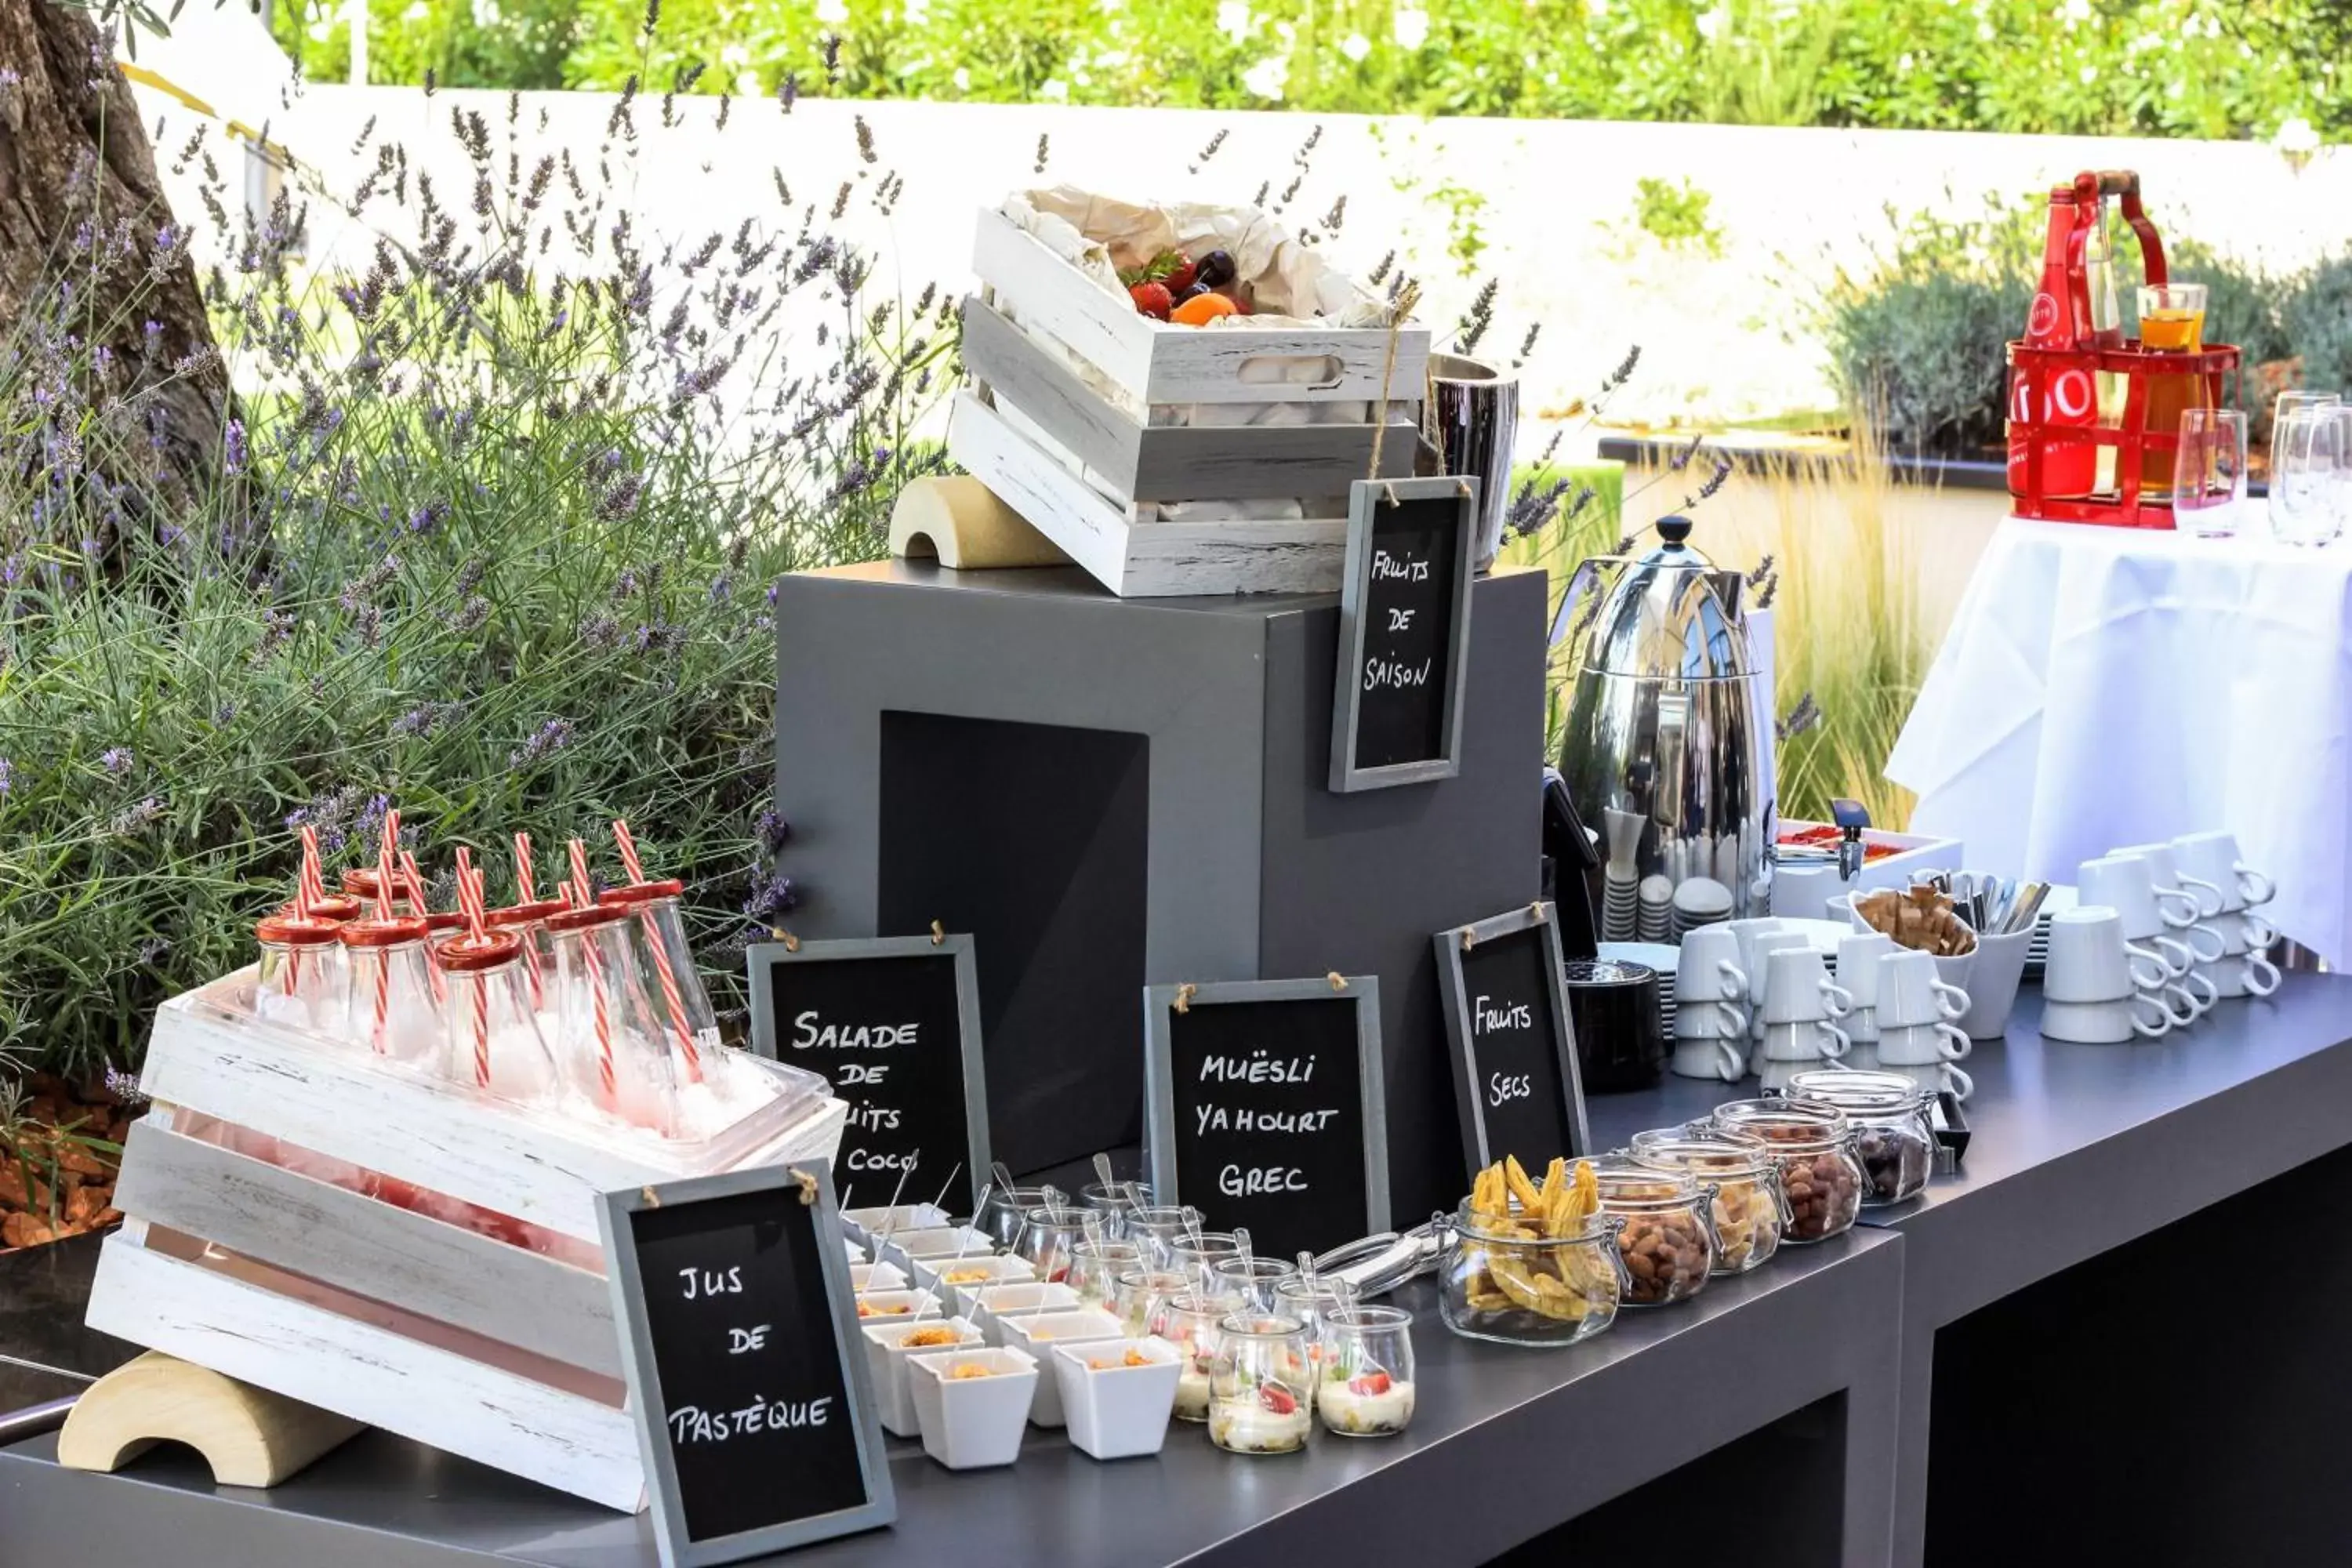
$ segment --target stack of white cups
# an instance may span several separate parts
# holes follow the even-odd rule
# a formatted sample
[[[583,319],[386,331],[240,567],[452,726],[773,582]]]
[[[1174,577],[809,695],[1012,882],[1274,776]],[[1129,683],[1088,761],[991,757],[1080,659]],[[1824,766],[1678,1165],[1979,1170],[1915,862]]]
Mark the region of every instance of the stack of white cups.
[[[2221,997],[2267,996],[2278,988],[2282,975],[2266,953],[2277,936],[2274,929],[2250,910],[2275,896],[2272,882],[2242,861],[2232,834],[2216,830],[2180,836],[2170,842],[2182,885],[2199,900],[2200,919],[2222,939],[2222,952],[2216,960],[2200,959],[2197,969]]]
[[[2202,945],[2194,945],[2186,934],[2197,931],[2199,900],[2179,885],[2159,885],[2156,869],[2145,857],[2121,851],[2080,864],[2077,883],[2081,906],[2108,908],[2117,914],[2125,941],[2157,961],[2162,972],[2157,982],[2137,988],[2165,1010],[2173,1027],[2186,1027],[2204,1014],[2218,997],[2210,983],[2188,981],[2199,958],[2219,959],[2221,955],[2219,934],[2207,928]]]
[[[2053,1039],[2086,1043],[2113,1044],[2128,1042],[2136,1034],[2149,1038],[2160,1037],[2175,1026],[2162,993],[2168,974],[2164,958],[2157,951],[2126,942],[2124,918],[2113,907],[2085,903],[2050,917],[2049,957],[2044,975],[2041,1033]]]
[[[1970,1011],[1969,993],[1938,978],[1936,956],[1924,952],[1891,948],[1868,965],[1876,972],[1872,983],[1875,1001],[1876,1061],[1881,1069],[1905,1074],[1926,1087],[1948,1091],[1963,1101],[1974,1092],[1971,1078],[1954,1064],[1969,1054],[1972,1042],[1957,1023]],[[1840,973],[1844,973],[1843,946]]]
[[[1766,1003],[1770,978],[1769,960],[1775,952],[1811,948],[1810,936],[1780,927],[1779,921],[1767,918],[1764,922],[1773,928],[1757,931],[1743,940],[1750,982],[1750,1026],[1748,1072],[1752,1076],[1762,1076],[1766,1059],[1765,1040],[1767,1029]],[[1745,922],[1731,922],[1735,927]]]
[[[1865,1069],[1877,1067],[1879,1030],[1876,1014],[1881,957],[1897,951],[1891,936],[1874,931],[1852,932],[1841,938],[1836,953],[1836,978],[1853,997],[1852,1008],[1842,1025],[1852,1043],[1847,1066]]]
[[[1675,973],[1673,1069],[1678,1076],[1736,1082],[1745,1071],[1748,1055],[1749,975],[1742,962],[1738,934],[1727,925],[1715,924],[1690,931],[1683,937]]]
[[[1850,993],[1830,979],[1822,956],[1801,933],[1765,934],[1757,943],[1767,974],[1759,1011],[1764,1026],[1758,1072],[1766,1090],[1784,1088],[1793,1074],[1843,1059],[1850,1047],[1850,1039],[1836,1021],[1847,1016],[1854,1000]]]

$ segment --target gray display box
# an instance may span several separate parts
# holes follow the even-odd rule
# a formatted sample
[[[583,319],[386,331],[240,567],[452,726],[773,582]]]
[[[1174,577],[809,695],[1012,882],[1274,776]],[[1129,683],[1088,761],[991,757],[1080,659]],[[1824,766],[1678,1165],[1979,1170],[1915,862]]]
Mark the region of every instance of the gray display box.
[[[1016,1171],[1035,1169],[1139,1138],[1143,1073],[1139,986],[1368,973],[1380,975],[1393,1197],[1400,1216],[1451,1206],[1460,1196],[1460,1154],[1430,932],[1531,901],[1538,891],[1547,580],[1540,571],[1500,572],[1477,583],[1458,777],[1346,795],[1327,788],[1339,607],[1336,595],[1118,600],[1075,569],[957,573],[925,563],[891,562],[791,576],[778,586],[777,804],[794,829],[782,858],[803,900],[785,924],[803,938],[918,934],[934,921],[975,938],[994,1149]]]

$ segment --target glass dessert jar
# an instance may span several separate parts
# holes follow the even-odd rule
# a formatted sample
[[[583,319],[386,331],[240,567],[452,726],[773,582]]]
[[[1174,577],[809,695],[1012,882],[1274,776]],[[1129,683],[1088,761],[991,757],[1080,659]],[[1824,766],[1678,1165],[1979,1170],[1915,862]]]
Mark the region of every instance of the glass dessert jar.
[[[1307,1326],[1300,1319],[1246,1310],[1228,1315],[1218,1327],[1218,1341],[1212,1365],[1209,1429],[1212,1441],[1222,1449],[1242,1454],[1279,1454],[1304,1451],[1312,1429],[1311,1405],[1315,1390],[1309,1366]]]
[[[1393,1436],[1403,1431],[1412,1420],[1415,1401],[1415,1365],[1409,1311],[1386,1306],[1348,1306],[1326,1312],[1320,1329],[1320,1370],[1316,1405],[1325,1429],[1338,1436]]]
[[[1049,1205],[1031,1209],[1024,1215],[1021,1233],[1013,1253],[1034,1266],[1038,1279],[1049,1282],[1066,1282],[1074,1249],[1088,1238],[1093,1211],[1067,1205]]]
[[[1149,1184],[1138,1182],[1114,1182],[1108,1185],[1098,1182],[1084,1184],[1079,1193],[1080,1205],[1099,1215],[1104,1234],[1114,1240],[1127,1238],[1129,1216],[1136,1211],[1152,1205],[1152,1195]]]
[[[422,918],[398,917],[346,921],[336,928],[350,970],[341,1034],[345,1038],[379,1056],[420,1064],[431,1064],[440,1049],[442,1028],[434,977],[425,945],[427,927]]]
[[[1533,1224],[1472,1215],[1466,1202],[1455,1216],[1437,1221],[1442,1236],[1438,1270],[1441,1318],[1456,1334],[1501,1343],[1537,1346],[1563,1346],[1604,1331],[1613,1321],[1624,1292],[1625,1276],[1615,1241],[1624,1219],[1604,1211],[1587,1215],[1575,1236],[1542,1237]]]
[[[1149,1314],[1149,1333],[1173,1345],[1182,1356],[1172,1413],[1181,1420],[1203,1423],[1208,1419],[1213,1364],[1221,1323],[1243,1305],[1235,1297],[1187,1289],[1164,1298]]]
[[[453,1082],[469,1084],[488,1094],[522,1104],[546,1104],[559,1097],[562,1085],[554,1058],[541,1032],[521,960],[522,939],[509,932],[487,932],[478,940],[462,934],[441,942],[434,952],[449,983],[441,1075]]]
[[[992,1184],[987,1188],[980,1213],[974,1217],[973,1226],[989,1235],[998,1247],[1010,1250],[1018,1242],[1024,1215],[1031,1208],[1056,1206],[1062,1202],[1063,1194],[1049,1186],[1024,1187],[1000,1187]]]
[[[1278,1258],[1256,1256],[1244,1258],[1237,1253],[1214,1264],[1212,1270],[1213,1289],[1239,1296],[1253,1310],[1270,1312],[1276,1309],[1276,1287],[1297,1275],[1297,1267]]]
[[[1066,1281],[1078,1295],[1083,1306],[1109,1307],[1119,1274],[1142,1268],[1144,1261],[1139,1247],[1126,1241],[1084,1240],[1071,1247]]]
[[[1179,1272],[1136,1267],[1121,1270],[1116,1277],[1108,1305],[1129,1336],[1141,1336],[1154,1331],[1151,1326],[1160,1303],[1195,1289],[1190,1277]]]
[[[1729,1101],[1717,1108],[1711,1121],[1717,1130],[1758,1140],[1769,1147],[1779,1169],[1790,1212],[1782,1240],[1790,1244],[1817,1242],[1846,1232],[1856,1220],[1864,1177],[1852,1126],[1840,1111],[1793,1104],[1784,1099]]]
[[[1933,1169],[1936,1143],[1932,1117],[1937,1093],[1904,1074],[1861,1070],[1812,1071],[1792,1075],[1787,1093],[1790,1102],[1841,1111],[1856,1130],[1855,1145],[1864,1173],[1862,1206],[1882,1206],[1905,1202],[1925,1189]]]
[[[1635,1160],[1662,1170],[1685,1172],[1717,1187],[1712,1211],[1717,1242],[1716,1273],[1737,1275],[1759,1266],[1776,1254],[1788,1217],[1777,1162],[1763,1142],[1714,1131],[1676,1129],[1650,1130],[1636,1134],[1630,1144]]]
[[[1200,1232],[1171,1243],[1169,1247],[1171,1268],[1192,1275],[1202,1289],[1213,1289],[1217,1284],[1215,1270],[1218,1264],[1239,1256],[1238,1238],[1231,1233]]]
[[[1174,1266],[1173,1247],[1178,1241],[1188,1238],[1200,1221],[1199,1212],[1188,1205],[1146,1205],[1130,1210],[1125,1217],[1128,1237],[1143,1250],[1146,1262],[1156,1268]]]
[[[1623,1304],[1637,1307],[1671,1305],[1696,1296],[1713,1271],[1721,1247],[1715,1232],[1712,1208],[1718,1188],[1685,1172],[1660,1170],[1620,1152],[1593,1160],[1602,1210],[1624,1220],[1615,1242],[1625,1270]]]
[[[305,1030],[339,1034],[344,1026],[349,966],[338,935],[339,922],[280,912],[257,921],[254,931],[262,952],[256,991],[255,1012],[261,1020]]]

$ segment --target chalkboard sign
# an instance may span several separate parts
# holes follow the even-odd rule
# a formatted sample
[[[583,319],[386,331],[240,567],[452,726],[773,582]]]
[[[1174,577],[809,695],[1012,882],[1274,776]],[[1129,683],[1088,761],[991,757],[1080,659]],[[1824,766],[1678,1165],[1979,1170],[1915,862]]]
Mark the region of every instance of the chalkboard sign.
[[[1345,793],[1455,776],[1459,773],[1463,689],[1465,683],[1479,481],[1449,478],[1356,482],[1351,490],[1333,716],[1329,788]]]
[[[1383,1080],[1376,977],[1332,977],[1328,979],[1152,986],[1146,989],[1147,1160],[1156,1201],[1196,1206],[1212,1230],[1248,1227],[1255,1252],[1286,1258],[1304,1248],[1321,1251],[1388,1227],[1389,1204]]]
[[[765,943],[748,950],[753,1051],[824,1074],[849,1109],[834,1170],[836,1186],[869,1204],[888,1203],[899,1189],[972,1213],[992,1162],[972,942],[969,935]]]
[[[895,1501],[856,1319],[832,1187],[821,1165],[760,1168],[603,1194],[599,1222],[632,1410],[635,1416],[656,1541],[665,1568],[728,1563],[893,1521]]]
[[[1434,942],[1466,1164],[1472,1173],[1510,1154],[1534,1173],[1555,1156],[1577,1158],[1591,1152],[1565,979],[1561,946],[1551,904],[1540,904],[1436,934]]]

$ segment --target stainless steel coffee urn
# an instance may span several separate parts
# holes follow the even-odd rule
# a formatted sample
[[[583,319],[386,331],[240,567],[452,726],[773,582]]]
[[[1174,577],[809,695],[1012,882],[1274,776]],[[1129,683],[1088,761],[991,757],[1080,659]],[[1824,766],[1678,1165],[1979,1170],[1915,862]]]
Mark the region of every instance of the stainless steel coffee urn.
[[[1594,557],[1580,565],[1562,610],[1574,673],[1559,765],[1580,816],[1601,832],[1604,873],[1601,931],[1605,940],[1676,941],[1690,925],[1769,913],[1774,806],[1770,795],[1771,706],[1752,667],[1739,573],[1719,569],[1686,542],[1692,525],[1685,517],[1666,517],[1656,524],[1662,544],[1640,557]]]

